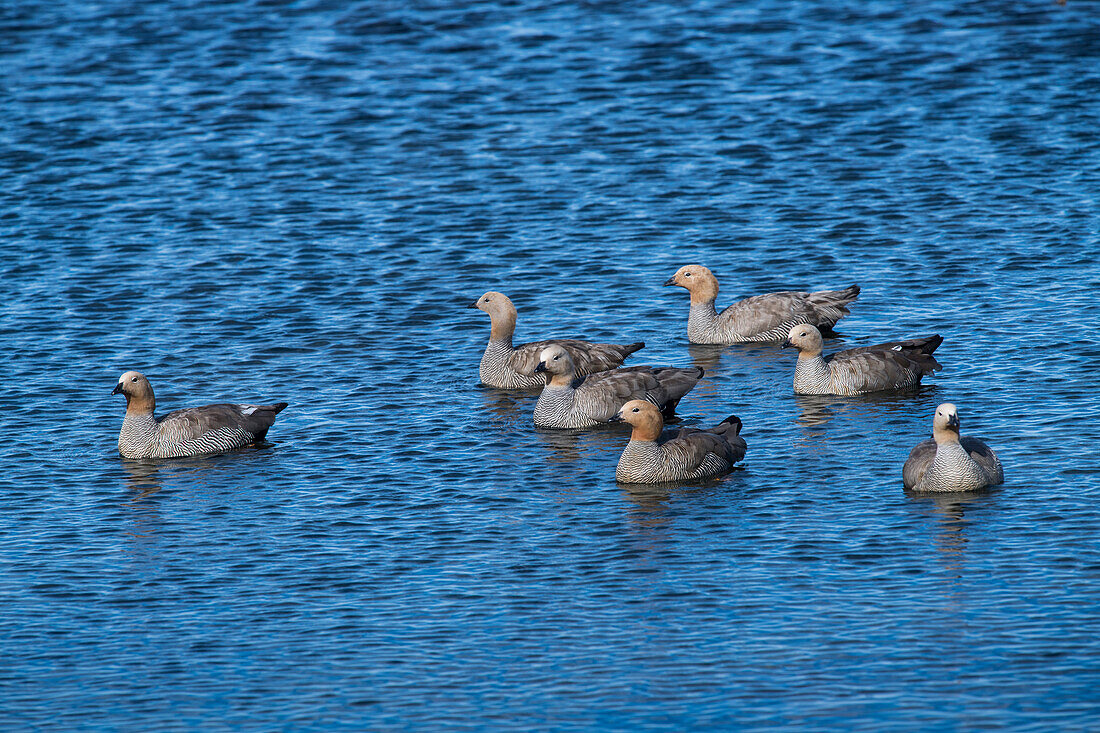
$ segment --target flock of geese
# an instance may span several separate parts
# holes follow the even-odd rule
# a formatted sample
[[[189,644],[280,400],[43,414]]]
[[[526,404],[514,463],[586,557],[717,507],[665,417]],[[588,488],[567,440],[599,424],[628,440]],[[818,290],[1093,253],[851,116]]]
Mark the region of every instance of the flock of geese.
[[[673,416],[677,404],[703,376],[702,368],[620,366],[627,357],[644,347],[644,343],[606,344],[557,339],[513,345],[517,311],[508,296],[490,290],[471,305],[491,316],[490,337],[479,366],[482,384],[501,389],[542,388],[534,413],[534,424],[548,428],[582,428],[619,420],[632,426],[631,437],[617,464],[616,479],[626,483],[655,483],[710,478],[730,471],[747,453],[740,419],[732,415],[711,429],[682,429],[676,436],[662,441],[664,420]],[[860,347],[824,355],[822,331],[829,334],[860,293],[859,287],[817,292],[783,291],[745,298],[718,312],[715,306],[720,284],[711,271],[700,265],[682,266],[664,285],[684,287],[691,295],[687,331],[690,343],[728,345],[750,342],[781,344],[799,351],[793,382],[795,394],[847,396],[919,386],[923,376],[943,368],[932,355],[944,339],[938,335]],[[957,492],[974,490],[1003,483],[1003,468],[993,451],[979,439],[960,436],[958,413],[953,404],[940,404],[933,419],[933,438],[915,445],[902,470],[904,487],[919,492]]]
[[[480,363],[480,380],[487,386],[505,390],[542,389],[534,411],[534,423],[540,427],[570,429],[622,421],[632,426],[631,437],[618,462],[616,479],[628,483],[659,483],[708,478],[728,473],[747,451],[740,418],[732,415],[711,429],[681,429],[675,437],[661,439],[665,420],[673,416],[678,403],[704,377],[702,368],[620,366],[627,357],[644,347],[644,343],[602,344],[572,339],[556,339],[513,345],[517,311],[507,295],[490,290],[469,306],[486,312],[491,318],[490,337]],[[944,339],[938,335],[865,346],[823,355],[823,332],[829,334],[860,293],[859,287],[817,292],[785,291],[747,297],[718,312],[714,306],[720,286],[712,272],[699,264],[681,267],[664,285],[684,287],[691,295],[687,331],[690,343],[729,345],[748,342],[781,344],[799,351],[793,382],[796,395],[853,395],[917,387],[924,375],[942,369],[932,354]],[[223,452],[262,442],[286,402],[267,405],[220,404],[180,410],[155,418],[155,398],[149,381],[140,372],[128,371],[121,376],[112,394],[123,394],[128,403],[117,447],[125,458],[172,458]],[[1003,469],[995,453],[980,439],[960,436],[958,412],[953,404],[939,404],[934,415],[932,438],[915,445],[902,469],[904,487],[917,492],[968,492],[1003,482]]]

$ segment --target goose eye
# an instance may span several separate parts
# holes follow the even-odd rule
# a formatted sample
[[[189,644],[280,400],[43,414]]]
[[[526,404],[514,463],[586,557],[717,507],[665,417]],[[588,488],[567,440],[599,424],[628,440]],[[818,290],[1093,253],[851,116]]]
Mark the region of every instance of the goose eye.
[[[632,411],[633,412],[635,413],[639,412],[639,408],[633,408]]]
[[[554,357],[554,360],[558,360],[560,359],[560,355],[558,355]]]
[[[138,381],[137,377],[134,377],[130,380],[134,383],[136,383]]]
[[[684,277],[691,277],[692,275],[692,273],[691,272],[687,272],[683,274],[686,276]]]

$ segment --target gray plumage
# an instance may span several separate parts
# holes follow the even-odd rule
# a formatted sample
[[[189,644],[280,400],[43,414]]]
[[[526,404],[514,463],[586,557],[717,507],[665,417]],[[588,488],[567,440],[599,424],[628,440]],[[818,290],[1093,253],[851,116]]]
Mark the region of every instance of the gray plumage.
[[[604,344],[575,339],[557,339],[534,342],[513,346],[513,337],[518,313],[511,301],[502,293],[489,291],[468,307],[481,309],[490,315],[492,324],[490,338],[482,357],[479,369],[481,381],[485,385],[502,389],[521,389],[540,388],[544,383],[543,376],[534,373],[541,351],[551,344],[558,344],[569,351],[580,376],[616,368],[631,354],[643,348],[644,342],[628,344]]]
[[[112,394],[122,393],[127,398],[127,410],[119,436],[118,447],[120,454],[127,458],[174,458],[224,452],[261,442],[274,422],[277,414],[288,405],[284,402],[268,405],[220,404],[174,411],[155,418],[155,398],[149,381],[139,372],[126,372],[120,379]]]
[[[784,291],[748,297],[729,306],[719,313],[714,306],[719,289],[718,281],[709,269],[700,265],[688,265],[680,268],[664,285],[688,288],[691,298],[687,330],[690,342],[700,344],[730,344],[750,342],[782,343],[793,325],[808,323],[822,329],[831,329],[840,319],[849,314],[847,306],[859,296],[860,288],[856,284],[843,290],[810,292],[798,291]]]
[[[546,373],[549,377],[536,405],[534,416],[535,424],[542,427],[561,428],[582,428],[608,422],[625,402],[634,399],[642,399],[652,403],[670,417],[680,399],[695,386],[704,373],[699,367],[686,368],[637,366],[605,371],[578,377],[569,353],[561,346],[552,344],[541,353],[536,373]]]
[[[792,346],[800,350],[794,378],[794,391],[798,394],[818,394],[851,395],[884,390],[909,388],[918,385],[924,375],[943,368],[932,355],[943,339],[938,335],[866,346],[837,352],[828,357],[822,357],[823,338],[813,325],[801,324],[791,328],[784,347]]]
[[[737,462],[743,459],[747,450],[746,441],[739,435],[742,425],[739,417],[731,416],[715,427],[703,430],[686,428],[670,439],[662,441],[660,437],[663,421],[658,408],[645,401],[633,400],[623,405],[615,418],[633,425],[631,438],[620,457],[616,471],[616,480],[627,483],[654,483],[709,478],[729,472]]]
[[[918,443],[911,451],[903,467],[903,485],[908,489],[919,492],[956,492],[971,491],[1004,483],[1003,467],[997,456],[987,444],[980,439],[959,434],[960,424],[955,405],[948,403],[938,405],[933,421],[933,438]]]

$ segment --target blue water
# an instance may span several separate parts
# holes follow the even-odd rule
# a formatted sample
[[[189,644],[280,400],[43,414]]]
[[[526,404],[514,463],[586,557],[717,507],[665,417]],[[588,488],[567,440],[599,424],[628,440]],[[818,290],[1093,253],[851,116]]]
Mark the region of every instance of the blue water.
[[[0,729],[549,729],[1064,730],[1096,728],[1100,713],[1100,476],[1095,316],[1100,285],[1100,16],[1091,2],[895,2],[405,3],[20,0],[0,6],[0,370],[5,375],[0,430]],[[613,471],[628,432],[620,427],[561,433],[533,429],[534,396],[479,387],[477,367],[489,319],[465,306],[489,288],[509,293],[519,309],[518,340],[565,336],[648,344],[631,363],[705,366],[709,375],[679,406],[683,425],[708,425],[736,412],[750,447],[744,466],[720,481],[647,489],[616,484]],[[719,303],[778,288],[864,288],[827,350],[940,332],[943,370],[914,393],[845,399],[793,396],[793,354],[773,347],[697,347],[686,344],[687,294],[660,285],[683,263],[708,264],[723,283]],[[216,457],[145,463],[119,459],[115,446],[124,404],[109,391],[127,368],[148,374],[162,411],[222,401],[288,401],[264,447]],[[900,466],[944,400],[958,404],[965,433],[984,436],[1006,463],[1006,485],[983,495],[920,498],[902,491]]]

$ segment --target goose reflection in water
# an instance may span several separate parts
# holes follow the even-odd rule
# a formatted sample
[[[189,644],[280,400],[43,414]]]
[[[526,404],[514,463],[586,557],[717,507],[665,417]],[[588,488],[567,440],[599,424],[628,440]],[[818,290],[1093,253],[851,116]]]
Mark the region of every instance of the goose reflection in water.
[[[687,348],[693,365],[703,369],[708,372],[719,366],[723,353],[728,348],[721,345],[711,345],[689,344]]]
[[[839,401],[843,407],[843,402],[832,396],[820,395],[805,396],[801,395],[795,395],[794,399],[799,411],[797,421],[800,426],[808,428],[824,426],[831,420],[836,411]]]
[[[623,498],[632,505],[627,513],[627,518],[632,525],[644,528],[652,528],[664,526],[671,522],[670,502],[673,490],[677,488],[678,484],[625,484],[619,483]]]
[[[726,362],[723,372],[735,376],[739,373],[758,373],[767,368],[787,374],[789,370],[781,362],[783,355],[778,345],[757,343],[744,343],[731,346],[700,344],[688,344],[687,349],[693,365],[709,371]]]
[[[822,395],[794,395],[794,399],[799,411],[798,424],[806,428],[822,427],[835,417],[844,414],[851,414],[872,419],[879,419],[893,415],[907,418],[911,415],[915,405],[922,405],[935,395],[939,388],[935,385],[930,385],[915,389],[908,389],[887,391],[850,396]]]
[[[120,460],[125,474],[126,487],[132,496],[132,500],[137,501],[157,493],[163,489],[163,478],[160,474],[165,461],[152,459]]]
[[[490,388],[483,388],[482,397],[484,408],[493,421],[498,421],[506,425],[521,423],[529,423],[538,397],[539,390],[513,391],[507,391]]]
[[[171,459],[119,459],[125,475],[126,488],[131,492],[133,501],[149,498],[162,490],[166,485],[182,478],[181,484],[191,487],[203,485],[208,473],[224,463],[239,465],[242,461],[266,460],[275,443],[266,442],[261,444],[238,449],[229,453],[202,455]]]
[[[974,521],[976,512],[988,506],[998,491],[996,488],[990,487],[981,490],[968,492],[920,493],[904,490],[913,501],[930,506],[938,521],[938,530],[935,536],[936,550],[948,569],[960,570],[968,541],[965,531],[968,525]],[[971,516],[967,517],[968,507]]]
[[[629,426],[610,424],[587,429],[572,430],[536,428],[535,433],[541,443],[549,448],[551,460],[559,462],[574,462],[580,460],[587,452],[597,456],[603,455],[613,456],[609,463],[611,476],[614,477],[614,466],[623,447],[629,440],[630,430]]]
[[[628,517],[633,524],[644,527],[653,527],[662,526],[669,523],[673,514],[670,507],[673,502],[689,502],[731,490],[730,481],[745,468],[737,465],[731,473],[719,477],[687,482],[669,482],[649,484],[636,484],[617,482],[624,500],[634,506]]]

